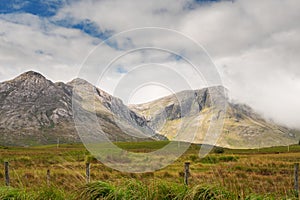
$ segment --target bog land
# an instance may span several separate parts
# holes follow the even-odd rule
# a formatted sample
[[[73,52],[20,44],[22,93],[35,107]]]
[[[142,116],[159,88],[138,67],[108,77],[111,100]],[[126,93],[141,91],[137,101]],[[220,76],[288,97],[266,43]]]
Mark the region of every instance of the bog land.
[[[98,161],[80,144],[63,144],[58,147],[54,145],[33,147],[0,147],[0,162],[3,167],[0,168],[0,200],[13,199],[28,200],[47,199],[51,200],[62,199],[147,199],[184,199],[188,200],[193,199],[298,199],[295,184],[295,164],[300,162],[300,145],[265,148],[261,149],[227,149],[215,147],[211,153],[203,159],[198,157],[200,145],[191,145],[187,152],[171,165],[156,172],[140,173],[130,173],[120,172],[107,167]],[[119,147],[135,152],[149,152],[162,147],[168,143],[166,141],[156,142],[116,143]],[[184,162],[190,162],[189,185],[184,185]],[[4,169],[4,162],[8,162],[9,186],[5,186],[7,177]],[[89,167],[90,181],[87,184],[86,169],[86,163],[90,163]]]

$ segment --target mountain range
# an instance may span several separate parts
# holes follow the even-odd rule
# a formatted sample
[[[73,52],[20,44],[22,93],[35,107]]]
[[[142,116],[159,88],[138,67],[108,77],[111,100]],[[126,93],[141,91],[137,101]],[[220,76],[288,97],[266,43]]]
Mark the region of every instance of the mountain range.
[[[210,101],[212,93],[216,93],[223,88],[215,87],[198,90],[183,91],[148,103],[137,105],[130,105],[129,107],[134,111],[145,117],[150,127],[154,129],[156,132],[165,136],[171,140],[176,139],[178,130],[183,126],[184,121],[191,122],[185,130],[184,137],[182,137],[178,140],[185,141],[185,138],[193,138],[193,143],[205,143],[206,134],[209,130],[212,117],[216,111],[213,108]],[[244,104],[233,103],[226,99],[225,105],[226,107],[225,114],[221,116],[224,123],[223,129],[219,135],[216,145],[231,148],[256,148],[273,146],[288,145],[298,143],[300,134],[299,132],[277,124],[269,120],[264,119],[261,115],[256,112],[250,107]],[[192,108],[188,110],[189,115],[182,116],[179,107],[185,107]],[[193,134],[192,136],[186,137],[189,134]],[[193,97],[197,95],[197,99]]]
[[[12,145],[21,146],[51,144],[57,143],[58,138],[61,143],[76,143],[81,141],[76,129],[77,124],[73,120],[74,115],[72,105],[87,113],[94,113],[102,130],[111,141],[119,141],[172,140],[188,141],[188,134],[194,134],[194,143],[202,143],[208,130],[214,110],[211,100],[211,93],[217,93],[221,86],[191,91],[184,91],[143,104],[126,106],[119,98],[113,96],[82,79],[77,78],[67,83],[59,82],[55,83],[47,79],[42,75],[33,71],[28,71],[11,80],[0,83],[0,145]],[[299,139],[299,132],[266,120],[248,106],[241,104],[235,104],[226,99],[226,113],[221,117],[224,122],[224,126],[216,145],[233,148],[249,148],[280,145],[286,145],[298,143]],[[185,128],[186,137],[175,138],[184,121],[194,122]],[[98,127],[91,127],[92,131]],[[186,108],[183,113],[181,108]]]

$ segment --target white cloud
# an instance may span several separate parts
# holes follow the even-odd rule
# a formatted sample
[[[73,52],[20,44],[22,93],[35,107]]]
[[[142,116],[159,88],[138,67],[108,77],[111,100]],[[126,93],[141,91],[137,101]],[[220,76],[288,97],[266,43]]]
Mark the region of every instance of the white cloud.
[[[175,3],[171,0],[160,1],[156,0],[150,1],[130,0],[126,1],[118,0],[105,0],[101,1],[93,0],[87,0],[83,1],[80,1],[72,5],[61,10],[56,17],[56,19],[59,19],[71,16],[77,19],[90,19],[98,24],[102,30],[113,30],[118,32],[130,29],[151,26],[159,26],[176,27],[178,22],[182,16],[183,13],[187,13],[189,10],[183,10],[184,5],[189,1],[180,0]]]
[[[118,0],[86,0],[78,1],[63,8],[52,18],[41,18],[27,14],[18,14],[0,15],[0,81],[11,78],[24,71],[30,69],[40,71],[53,80],[61,80],[66,81],[75,77],[83,60],[99,40],[92,37],[76,29],[60,27],[50,22],[57,20],[71,20],[78,22],[88,19],[97,24],[102,32],[109,31],[118,32],[134,28],[149,26],[155,26],[174,29],[187,35],[203,45],[217,65],[225,84],[230,91],[232,98],[249,104],[266,116],[293,127],[300,128],[298,115],[300,111],[300,67],[300,21],[300,0],[252,0],[222,1],[215,3],[200,5],[191,0],[182,0],[175,2],[171,0],[162,1]],[[154,60],[163,64],[172,66],[186,76],[196,85],[201,85],[183,63],[173,61],[167,56],[150,54],[133,54],[116,63],[128,70],[137,64]],[[119,47],[142,44],[146,40],[149,44],[168,47],[177,47],[180,41],[160,33],[146,33],[142,36],[130,37],[131,41],[119,41]],[[115,67],[108,74],[106,82],[98,86],[113,94],[113,87],[124,74],[118,74]],[[154,97],[152,95],[167,93],[166,90],[147,86],[144,92],[140,91],[136,94],[143,94],[145,99]],[[100,55],[95,55],[90,61],[91,69],[101,68],[105,59]],[[109,57],[121,51],[108,46],[104,47],[105,54]],[[139,74],[143,80],[147,76],[157,76],[157,72],[153,71],[143,75]],[[135,97],[140,103],[144,98]],[[164,79],[173,79],[169,76]],[[146,59],[151,56],[152,60]]]
[[[47,20],[39,18],[33,15],[27,14],[12,14],[0,17],[0,25],[2,33],[0,40],[0,68],[3,74],[0,78],[0,80],[4,80],[8,78],[12,78],[18,74],[30,69],[39,71],[51,79],[56,80],[63,80],[65,81],[75,77],[79,69],[80,64],[87,54],[93,47],[95,45],[92,44],[94,39],[75,29],[69,29],[55,26]]]

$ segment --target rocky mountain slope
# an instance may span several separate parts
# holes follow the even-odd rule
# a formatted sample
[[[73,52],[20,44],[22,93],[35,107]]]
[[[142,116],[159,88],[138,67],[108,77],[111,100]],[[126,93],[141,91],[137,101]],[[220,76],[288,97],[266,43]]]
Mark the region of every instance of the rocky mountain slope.
[[[152,129],[148,126],[145,119],[127,108],[120,99],[116,98],[93,86],[84,80],[76,79],[67,84],[63,83],[53,83],[40,74],[32,71],[28,71],[12,80],[0,83],[0,145],[35,145],[56,143],[58,138],[62,142],[80,142],[80,139],[75,129],[72,110],[72,96],[74,95],[77,99],[85,99],[85,92],[88,88],[92,88],[94,92],[91,101],[95,99],[96,113],[100,125],[107,136],[112,140],[121,141],[126,140],[143,140],[139,136],[147,134],[146,137],[153,136],[153,139],[164,139],[164,137],[160,137],[154,133]],[[73,88],[75,85],[83,90],[75,90],[80,92],[73,94]]]
[[[62,142],[80,142],[80,136],[76,133],[79,127],[86,126],[91,133],[91,141],[98,137],[96,133],[103,132],[111,141],[163,140],[167,138],[171,140],[190,141],[197,143],[203,143],[210,124],[215,116],[224,120],[224,127],[218,140],[217,145],[234,148],[249,148],[299,143],[299,131],[292,130],[265,120],[246,105],[230,103],[221,93],[222,87],[215,87],[192,91],[184,91],[144,104],[127,106],[119,99],[112,96],[82,79],[75,79],[68,83],[53,83],[37,72],[29,71],[12,80],[0,83],[0,145],[36,145],[56,143],[58,138]],[[220,111],[214,107],[215,100],[227,107],[225,114],[215,113]],[[89,123],[89,119],[93,118],[94,112],[97,123]],[[180,138],[177,131],[181,132]]]
[[[192,91],[184,91],[177,94],[168,96],[148,103],[137,105],[130,105],[130,108],[146,118],[150,126],[159,133],[171,140],[178,140],[187,141],[187,138],[193,138],[194,143],[203,143],[206,134],[209,128],[212,116],[218,111],[213,108],[211,94],[214,93],[214,98],[220,98],[226,101],[224,105],[227,107],[225,115],[222,116],[224,121],[224,127],[218,139],[216,144],[220,146],[232,148],[256,148],[270,146],[294,144],[299,142],[299,131],[294,131],[266,120],[264,119],[252,109],[246,105],[230,103],[225,97],[217,96],[222,94],[218,91],[225,88],[219,87],[213,87]],[[183,131],[184,137],[177,138],[179,131]],[[190,124],[187,128],[183,127],[186,121]],[[183,109],[186,114],[180,111]]]
[[[38,73],[30,71],[21,75],[14,79],[0,84],[0,141],[1,145],[25,145],[49,143],[57,142],[56,141],[59,135],[62,141],[78,141],[78,137],[74,132],[74,126],[70,125],[72,122],[71,96],[72,92],[71,88],[62,83],[53,83]]]

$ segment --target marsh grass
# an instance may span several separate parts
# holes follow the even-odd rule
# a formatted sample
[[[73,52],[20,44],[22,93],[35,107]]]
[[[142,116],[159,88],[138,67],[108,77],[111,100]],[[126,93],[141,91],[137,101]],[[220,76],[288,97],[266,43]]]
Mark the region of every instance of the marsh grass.
[[[146,199],[149,200],[158,200],[160,199],[165,200],[180,199],[184,199],[188,190],[186,186],[176,184],[172,184],[163,182],[159,182],[148,185],[139,181],[128,180],[117,186],[113,186],[107,183],[100,181],[88,184],[82,188],[82,192],[79,194],[78,198],[84,200],[94,200],[99,199],[116,200],[120,199],[121,200],[125,199],[138,200]]]
[[[14,188],[10,187],[0,187],[0,199],[3,200],[60,200],[71,199],[75,199],[75,197],[76,196],[68,194],[68,196],[64,191],[59,189],[60,188],[43,186],[38,188],[38,190],[26,190],[25,188],[21,189]]]
[[[300,161],[300,150],[299,145],[291,146],[288,153],[286,147],[276,147],[263,149],[241,150],[224,149],[224,153],[212,153],[202,159],[198,158],[199,145],[192,145],[187,152],[171,165],[156,172],[138,174],[119,172],[103,165],[91,156],[82,145],[62,145],[58,148],[52,146],[23,148],[5,147],[0,147],[0,162],[9,161],[10,165],[11,188],[5,187],[3,167],[0,168],[0,199],[19,199],[23,200],[50,199],[71,199],[90,198],[86,196],[92,191],[96,194],[105,189],[109,188],[109,195],[99,199],[182,199],[186,200],[212,197],[216,199],[226,198],[231,199],[296,199],[293,190],[293,164]],[[144,142],[143,144],[129,143],[119,143],[121,147],[136,152],[143,152],[152,151],[167,144],[160,142]],[[186,160],[191,161],[189,187],[183,185],[183,165]],[[85,185],[85,164],[88,160],[91,164],[91,178],[94,182],[89,185]],[[46,186],[46,173],[49,168],[51,172],[50,186]]]

